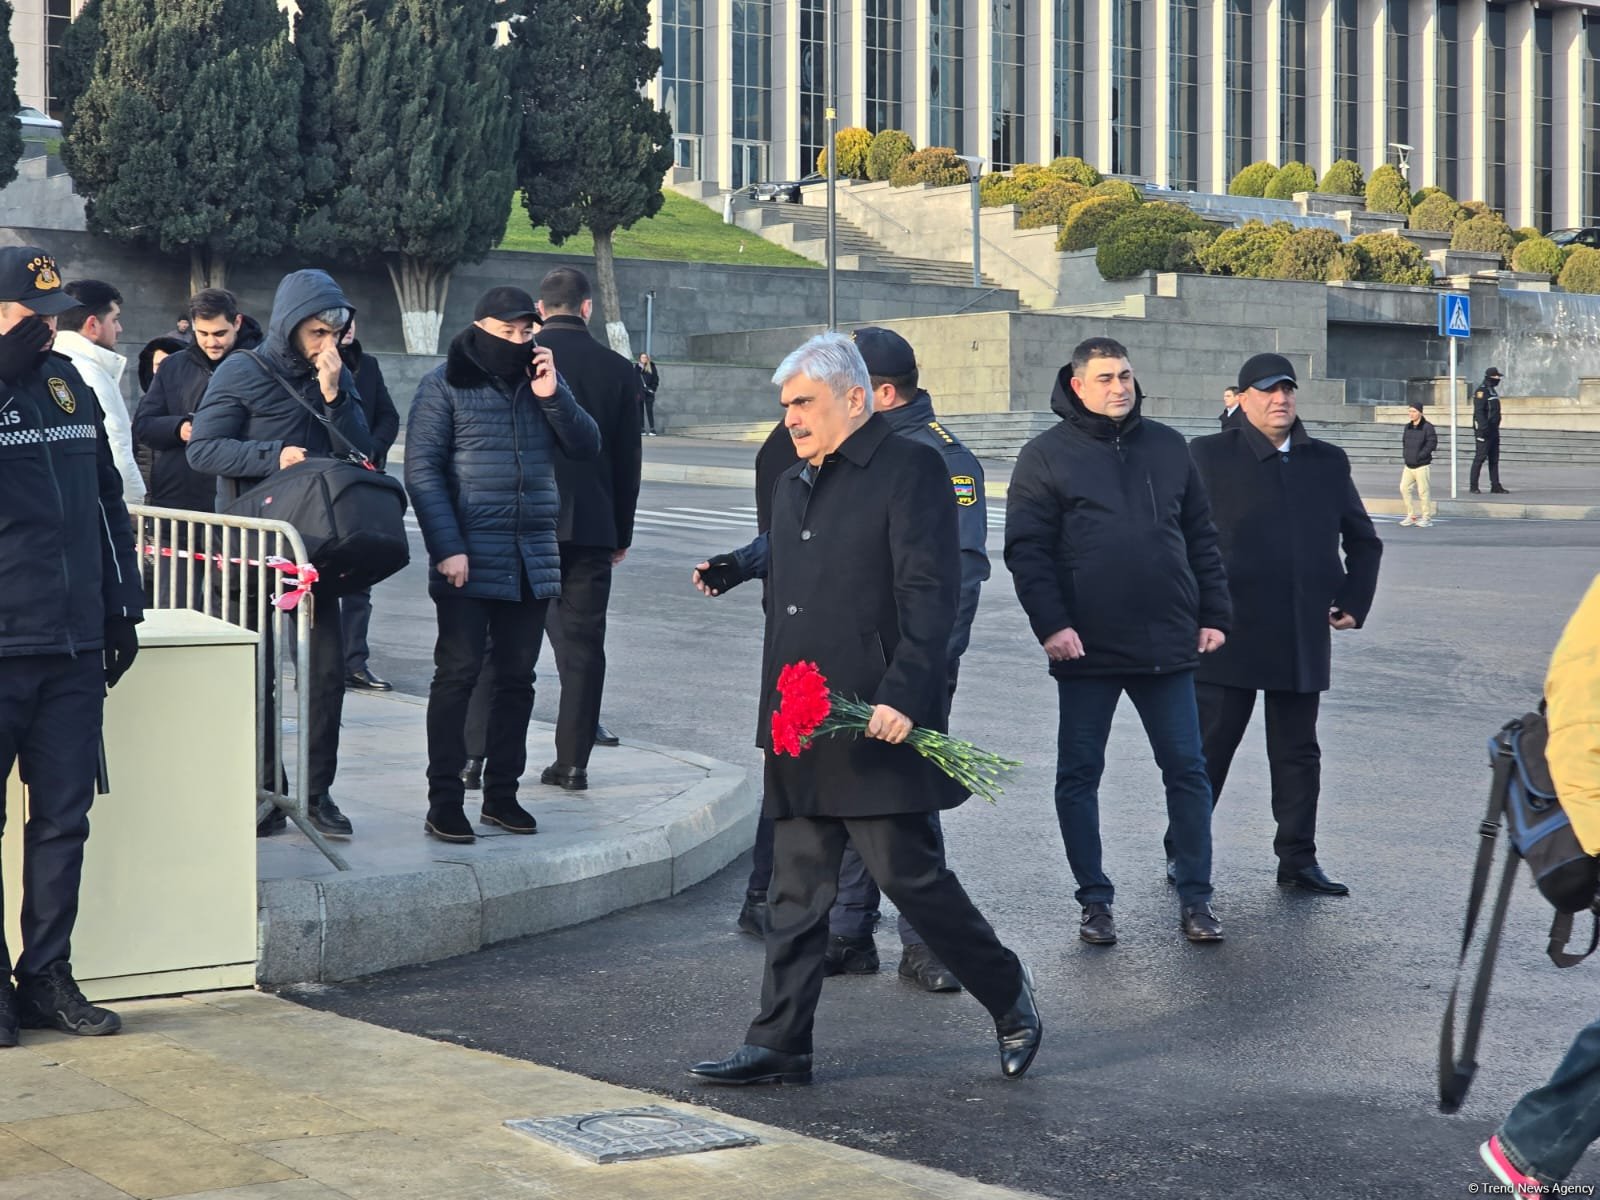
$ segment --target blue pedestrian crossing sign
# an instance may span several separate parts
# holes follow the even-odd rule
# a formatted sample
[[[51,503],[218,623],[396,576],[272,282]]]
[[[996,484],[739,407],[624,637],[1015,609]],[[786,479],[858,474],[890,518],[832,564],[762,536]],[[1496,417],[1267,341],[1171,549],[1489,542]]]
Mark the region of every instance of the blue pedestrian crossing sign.
[[[1458,293],[1443,293],[1438,296],[1437,318],[1438,322],[1438,335],[1443,337],[1466,338],[1471,337],[1470,299],[1469,295]]]

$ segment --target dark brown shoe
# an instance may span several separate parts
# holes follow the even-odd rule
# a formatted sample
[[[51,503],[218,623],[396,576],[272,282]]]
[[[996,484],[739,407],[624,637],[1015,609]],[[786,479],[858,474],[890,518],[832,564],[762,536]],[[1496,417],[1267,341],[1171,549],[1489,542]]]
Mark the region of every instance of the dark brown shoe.
[[[1192,942],[1218,942],[1223,940],[1223,932],[1221,924],[1207,902],[1184,906],[1181,913],[1180,926],[1186,938]]]
[[[1094,902],[1084,906],[1080,929],[1080,937],[1083,941],[1097,945],[1114,945],[1117,940],[1111,906],[1109,903]]]

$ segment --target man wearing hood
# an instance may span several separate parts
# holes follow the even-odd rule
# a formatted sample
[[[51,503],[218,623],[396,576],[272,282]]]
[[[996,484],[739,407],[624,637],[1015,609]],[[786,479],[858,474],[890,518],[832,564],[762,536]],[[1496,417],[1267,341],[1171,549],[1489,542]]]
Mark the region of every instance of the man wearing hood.
[[[430,559],[429,592],[436,606],[438,632],[427,712],[428,792],[425,834],[447,842],[473,842],[476,832],[464,812],[468,704],[492,639],[494,686],[485,735],[481,817],[485,823],[516,834],[535,834],[538,823],[516,800],[525,765],[527,729],[534,702],[534,668],[550,602],[561,594],[563,573],[556,532],[562,505],[553,462],[558,450],[570,460],[593,460],[601,451],[601,430],[557,374],[552,350],[534,343],[535,302],[519,287],[495,287],[479,298],[474,323],[452,340],[445,363],[422,379],[409,413],[405,478]]]
[[[1191,941],[1219,941],[1223,931],[1211,907],[1211,795],[1202,748],[1194,681],[1201,656],[1222,647],[1231,621],[1231,603],[1207,496],[1181,433],[1141,416],[1139,395],[1125,347],[1108,337],[1082,342],[1059,373],[1051,405],[1062,421],[1022,448],[1008,493],[1004,556],[1019,599],[1046,654],[1059,691],[1059,730],[1055,804],[1082,911],[1080,938],[1093,944],[1114,944],[1113,885],[1102,865],[1098,793],[1109,729],[1121,694],[1128,694],[1140,716],[1163,776],[1172,838],[1172,872],[1180,900],[1180,927]]]
[[[311,457],[332,455],[336,450],[328,425],[365,454],[373,447],[352,377],[339,355],[338,341],[354,310],[335,281],[322,270],[301,270],[285,276],[277,290],[266,340],[257,352],[227,355],[216,368],[192,420],[186,459],[196,471],[217,477],[217,510],[224,511],[239,495],[277,472]],[[344,692],[344,650],[337,612],[313,623],[311,637],[310,726],[304,738],[309,770],[307,808],[310,822],[326,836],[350,836],[353,827],[328,794],[336,774],[339,731]],[[282,827],[283,813],[275,811],[257,832],[270,833]],[[267,786],[276,786],[277,764],[263,763]],[[291,396],[271,371],[283,377],[297,394]],[[275,702],[269,697],[268,729],[274,719]],[[271,621],[262,635],[271,638]]]
[[[135,457],[129,412],[121,392],[120,381],[128,360],[115,349],[122,331],[121,314],[122,296],[113,286],[98,280],[76,280],[67,284],[63,291],[79,303],[58,316],[54,350],[70,359],[97,399],[117,469],[122,479],[125,504],[139,504],[145,500],[145,485]]]

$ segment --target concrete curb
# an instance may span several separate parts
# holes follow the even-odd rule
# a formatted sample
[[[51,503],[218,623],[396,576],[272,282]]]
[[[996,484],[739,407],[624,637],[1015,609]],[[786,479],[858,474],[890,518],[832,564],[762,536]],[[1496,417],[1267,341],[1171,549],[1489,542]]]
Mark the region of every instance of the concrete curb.
[[[415,862],[311,876],[264,879],[258,883],[258,984],[334,981],[470,953],[496,942],[589,921],[627,907],[667,898],[709,877],[748,850],[754,838],[759,799],[743,769],[687,751],[629,740],[624,745],[703,771],[704,777],[629,818],[620,818],[580,838],[558,844],[540,837],[516,839],[516,853],[506,853],[502,846],[440,844],[425,866]],[[390,695],[386,700],[423,705],[421,698]]]

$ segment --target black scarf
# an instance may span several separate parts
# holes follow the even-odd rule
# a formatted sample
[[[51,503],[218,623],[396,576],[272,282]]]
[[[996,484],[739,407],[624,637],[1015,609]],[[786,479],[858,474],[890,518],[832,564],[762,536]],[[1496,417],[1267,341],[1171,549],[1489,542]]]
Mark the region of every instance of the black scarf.
[[[533,342],[517,343],[493,335],[476,326],[471,331],[471,352],[484,369],[498,379],[514,387],[527,380],[535,346]]]

